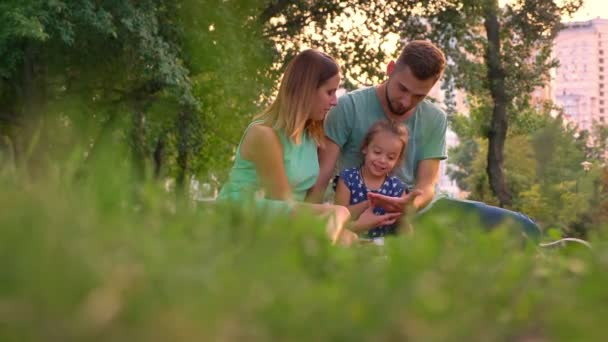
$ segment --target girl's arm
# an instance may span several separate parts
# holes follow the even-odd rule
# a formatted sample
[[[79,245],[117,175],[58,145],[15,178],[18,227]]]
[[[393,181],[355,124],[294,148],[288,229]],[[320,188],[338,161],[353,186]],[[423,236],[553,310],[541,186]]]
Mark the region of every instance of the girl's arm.
[[[359,233],[367,231],[374,227],[393,224],[400,217],[401,213],[388,213],[380,215],[375,215],[372,207],[367,207],[355,221],[348,227],[354,232]]]
[[[261,124],[250,127],[245,136],[241,145],[240,152],[243,158],[252,162],[255,166],[258,178],[267,198],[277,200],[290,200],[292,195],[283,163],[283,147],[277,134],[272,128]]]
[[[349,205],[350,201],[350,192],[346,185],[340,177],[336,188],[335,203],[338,205],[347,206],[354,221],[348,228],[354,232],[359,233],[364,232],[374,227],[382,225],[394,223],[400,214],[401,213],[390,213],[382,215],[375,215],[373,212],[373,208],[369,206],[369,202],[367,201],[362,202],[355,205]]]
[[[337,184],[336,189],[334,202],[335,204],[344,206],[348,208],[352,218],[354,219],[358,218],[361,214],[369,205],[369,201],[364,201],[354,205],[350,205],[350,199],[351,195],[350,191],[346,185],[341,177],[340,177]]]

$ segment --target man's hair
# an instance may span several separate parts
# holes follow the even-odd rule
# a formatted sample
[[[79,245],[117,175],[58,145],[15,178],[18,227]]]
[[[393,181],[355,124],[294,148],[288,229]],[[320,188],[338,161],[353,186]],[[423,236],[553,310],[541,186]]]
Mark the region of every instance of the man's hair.
[[[414,76],[420,80],[427,80],[433,78],[436,80],[441,76],[446,64],[446,60],[443,52],[431,42],[423,40],[413,40],[406,45],[402,51],[396,62],[396,66],[397,70],[400,70],[406,66],[409,66]]]
[[[314,104],[317,89],[323,85],[330,79],[339,73],[340,68],[334,58],[320,51],[313,49],[308,49],[301,52],[294,58],[289,63],[283,75],[275,100],[261,113],[254,118],[261,119],[274,128],[283,131],[286,136],[299,145],[303,133],[307,132],[319,146],[323,144],[324,131],[322,121],[310,120],[310,115]]]

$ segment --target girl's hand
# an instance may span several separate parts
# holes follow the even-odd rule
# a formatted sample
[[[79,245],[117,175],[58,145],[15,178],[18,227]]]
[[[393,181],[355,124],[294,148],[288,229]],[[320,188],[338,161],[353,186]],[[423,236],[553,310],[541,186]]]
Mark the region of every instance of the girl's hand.
[[[370,229],[378,226],[389,225],[395,223],[397,219],[402,215],[398,212],[394,213],[388,213],[381,215],[375,215],[373,212],[373,207],[370,206],[364,211],[354,223],[350,229],[358,233],[366,231]]]

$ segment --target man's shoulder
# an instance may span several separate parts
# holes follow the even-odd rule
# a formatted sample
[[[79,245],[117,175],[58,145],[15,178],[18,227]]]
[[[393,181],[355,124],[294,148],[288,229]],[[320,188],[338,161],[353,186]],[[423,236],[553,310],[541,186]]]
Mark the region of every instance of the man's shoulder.
[[[331,120],[339,117],[343,119],[347,117],[351,125],[355,122],[358,122],[362,118],[369,114],[370,109],[373,105],[375,93],[375,87],[369,87],[367,88],[362,88],[346,93],[339,98],[336,106],[329,112],[328,117]]]
[[[376,87],[372,86],[366,86],[368,87],[364,87],[356,89],[346,93],[345,95],[357,97],[358,96],[370,96],[370,93],[375,93],[376,89]]]
[[[339,98],[338,102],[340,103],[345,102],[351,104],[359,103],[363,101],[368,101],[374,97],[375,93],[375,87],[364,87],[366,88],[361,88],[348,92]]]
[[[426,99],[421,102],[420,101],[419,107],[421,114],[423,112],[426,117],[430,116],[435,118],[438,119],[447,119],[447,115],[444,110],[435,103],[427,99]]]

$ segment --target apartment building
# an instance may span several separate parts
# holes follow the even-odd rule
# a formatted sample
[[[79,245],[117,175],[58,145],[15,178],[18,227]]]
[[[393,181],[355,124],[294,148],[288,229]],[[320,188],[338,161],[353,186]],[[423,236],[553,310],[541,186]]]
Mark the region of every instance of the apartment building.
[[[580,129],[590,130],[595,122],[601,124],[608,124],[608,19],[596,19],[586,21],[569,23],[560,32],[555,40],[554,53],[560,64],[555,73],[553,95],[556,103],[563,108],[566,120],[577,123]]]

